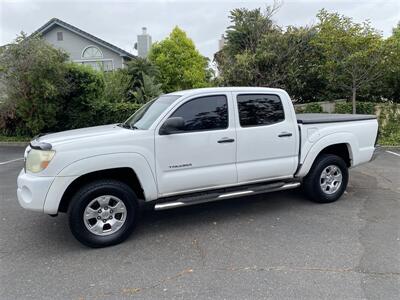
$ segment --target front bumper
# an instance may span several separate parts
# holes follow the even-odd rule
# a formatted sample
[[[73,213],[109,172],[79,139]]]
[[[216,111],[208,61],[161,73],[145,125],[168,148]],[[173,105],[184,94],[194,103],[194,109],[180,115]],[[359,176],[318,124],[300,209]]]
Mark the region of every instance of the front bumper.
[[[35,211],[43,212],[46,196],[55,178],[56,177],[44,177],[36,176],[28,174],[22,169],[17,180],[17,195],[19,203],[23,208]]]
[[[382,152],[383,151],[381,146],[380,145],[376,145],[372,156],[370,160],[371,161],[375,160]]]

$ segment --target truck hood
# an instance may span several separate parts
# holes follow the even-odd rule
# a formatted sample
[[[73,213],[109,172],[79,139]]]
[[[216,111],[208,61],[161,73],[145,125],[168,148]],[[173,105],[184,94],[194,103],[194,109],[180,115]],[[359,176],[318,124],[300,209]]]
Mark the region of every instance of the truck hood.
[[[103,137],[109,135],[114,135],[118,133],[127,130],[120,127],[115,124],[107,125],[91,127],[79,129],[71,130],[43,135],[36,139],[37,142],[42,142],[49,143],[54,146],[62,144],[74,142],[79,140],[86,139],[94,137]]]

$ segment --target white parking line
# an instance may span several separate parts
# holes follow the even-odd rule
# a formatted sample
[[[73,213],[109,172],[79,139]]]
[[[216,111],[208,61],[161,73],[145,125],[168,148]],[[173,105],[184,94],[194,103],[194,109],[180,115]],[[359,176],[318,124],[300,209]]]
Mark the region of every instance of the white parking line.
[[[15,159],[3,162],[0,162],[0,165],[2,165],[17,161],[23,160],[25,158],[17,158],[19,159]]]
[[[387,150],[386,151],[386,152],[400,157],[400,154],[398,153]]]

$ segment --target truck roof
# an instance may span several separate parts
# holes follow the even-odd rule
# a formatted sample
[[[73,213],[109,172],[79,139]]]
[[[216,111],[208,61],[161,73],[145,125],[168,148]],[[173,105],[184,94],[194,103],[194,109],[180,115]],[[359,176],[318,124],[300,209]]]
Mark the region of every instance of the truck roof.
[[[173,95],[186,96],[193,95],[201,93],[206,93],[227,92],[249,92],[272,93],[283,92],[287,93],[284,90],[280,89],[273,88],[259,87],[212,87],[210,88],[202,88],[185,90],[169,93],[169,95]]]

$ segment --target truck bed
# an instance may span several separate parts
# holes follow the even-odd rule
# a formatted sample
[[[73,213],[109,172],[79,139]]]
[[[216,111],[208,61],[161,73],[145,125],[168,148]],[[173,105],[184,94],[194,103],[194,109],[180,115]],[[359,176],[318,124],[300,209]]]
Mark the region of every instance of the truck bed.
[[[297,123],[302,124],[314,124],[327,123],[342,122],[346,122],[366,120],[376,119],[375,115],[352,114],[339,114],[317,113],[302,113],[300,114],[296,114],[297,119]]]

